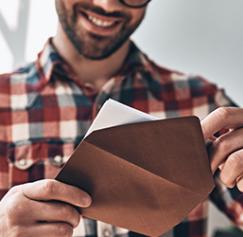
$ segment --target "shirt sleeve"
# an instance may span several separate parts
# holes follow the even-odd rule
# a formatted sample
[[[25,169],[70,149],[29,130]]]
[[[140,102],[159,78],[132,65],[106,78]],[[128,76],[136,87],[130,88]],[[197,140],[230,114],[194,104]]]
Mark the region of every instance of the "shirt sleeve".
[[[6,152],[7,154],[7,145],[5,141],[1,140],[0,143],[0,201],[2,198],[7,192],[9,188],[9,164],[8,162]],[[0,134],[1,133],[3,132],[1,128]]]
[[[10,98],[10,88],[9,81],[10,75],[6,74],[4,75],[0,75],[0,200],[1,200],[8,190],[10,186],[9,184],[10,180],[9,171],[9,164],[7,155],[8,153],[8,146],[9,136],[8,138],[9,131],[11,124],[11,119]]]
[[[232,189],[227,188],[220,180],[219,176],[220,172],[219,171],[214,175],[216,186],[212,193],[210,194],[210,198],[212,202],[216,205],[216,207],[228,216],[233,222],[233,223],[241,229],[243,229],[243,193],[240,192],[236,187]],[[237,104],[230,99],[225,93],[224,90],[218,90],[215,95],[215,101],[216,107],[229,106],[237,106]]]

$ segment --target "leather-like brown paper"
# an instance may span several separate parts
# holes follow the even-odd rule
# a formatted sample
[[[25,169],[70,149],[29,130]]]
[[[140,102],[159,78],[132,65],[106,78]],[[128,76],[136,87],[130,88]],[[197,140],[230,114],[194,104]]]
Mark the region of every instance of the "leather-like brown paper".
[[[195,117],[185,117],[172,119],[152,121],[118,126],[99,130],[92,133],[81,142],[56,178],[58,180],[81,188],[89,193],[93,200],[91,207],[82,210],[83,217],[98,220],[134,231],[149,236],[158,236],[164,233],[183,220],[196,205],[205,200],[214,187],[213,177],[210,168],[199,119]]]

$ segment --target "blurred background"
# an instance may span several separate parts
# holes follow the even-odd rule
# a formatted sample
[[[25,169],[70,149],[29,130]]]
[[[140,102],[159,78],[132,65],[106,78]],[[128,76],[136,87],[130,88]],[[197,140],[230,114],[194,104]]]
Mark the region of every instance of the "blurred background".
[[[146,19],[142,25],[133,37],[139,46],[153,59],[158,63],[166,67],[189,73],[195,73],[203,76],[225,88],[228,95],[239,105],[243,106],[243,14],[242,16],[243,0],[235,0],[233,1],[225,0],[153,0],[148,10]],[[55,34],[57,20],[54,7],[54,0],[9,0],[0,2],[0,73],[4,73],[18,66],[35,59],[36,55],[42,48],[48,37]],[[209,236],[226,237],[243,236],[243,232],[229,229],[230,223],[211,205],[210,209]]]

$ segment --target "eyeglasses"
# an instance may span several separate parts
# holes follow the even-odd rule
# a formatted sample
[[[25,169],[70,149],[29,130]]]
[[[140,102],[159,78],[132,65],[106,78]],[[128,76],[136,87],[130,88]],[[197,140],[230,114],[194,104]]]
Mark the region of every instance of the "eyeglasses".
[[[146,6],[151,0],[120,0],[120,2],[128,7],[133,8],[142,8]]]

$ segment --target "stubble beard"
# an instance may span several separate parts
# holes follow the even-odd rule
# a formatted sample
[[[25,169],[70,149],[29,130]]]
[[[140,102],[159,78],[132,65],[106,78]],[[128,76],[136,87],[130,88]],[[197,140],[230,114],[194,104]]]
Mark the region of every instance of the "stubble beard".
[[[72,44],[79,54],[88,59],[93,60],[101,60],[106,58],[110,56],[120,48],[128,40],[131,35],[137,28],[141,23],[144,17],[144,15],[132,25],[130,23],[132,17],[128,15],[124,15],[124,23],[119,33],[114,36],[110,37],[106,37],[93,34],[84,30],[78,23],[78,16],[75,10],[75,5],[71,13],[65,10],[65,6],[57,6],[57,9],[60,23],[65,33]]]

